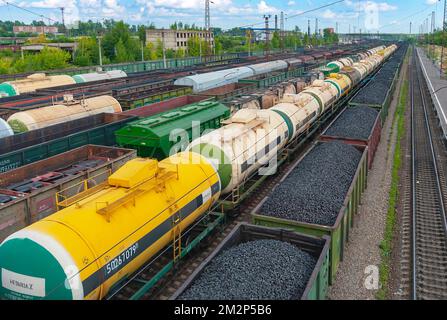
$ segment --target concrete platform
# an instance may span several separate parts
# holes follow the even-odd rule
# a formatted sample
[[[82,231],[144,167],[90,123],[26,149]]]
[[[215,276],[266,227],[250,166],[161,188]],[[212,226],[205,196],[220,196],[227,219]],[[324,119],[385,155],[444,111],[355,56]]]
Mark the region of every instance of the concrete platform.
[[[438,67],[434,65],[430,59],[428,58],[423,49],[417,47],[418,56],[421,62],[422,66],[423,75],[426,79],[439,120],[445,139],[447,140],[447,80],[440,78],[440,71]]]

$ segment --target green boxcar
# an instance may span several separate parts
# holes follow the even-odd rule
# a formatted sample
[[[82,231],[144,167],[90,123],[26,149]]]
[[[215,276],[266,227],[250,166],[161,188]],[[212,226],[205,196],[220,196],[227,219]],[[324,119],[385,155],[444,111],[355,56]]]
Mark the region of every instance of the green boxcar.
[[[76,148],[89,144],[112,146],[116,144],[114,132],[128,123],[136,119],[138,117],[126,115],[103,113],[71,121],[28,132],[7,137],[0,139],[0,173],[8,171]]]
[[[169,156],[171,148],[180,141],[180,135],[176,141],[170,141],[170,135],[173,130],[178,129],[185,130],[188,135],[189,142],[191,141],[192,135],[197,133],[193,129],[194,122],[200,122],[200,135],[205,130],[215,129],[221,127],[221,121],[230,117],[230,109],[219,102],[211,101],[205,101],[188,105],[165,112],[130,123],[126,126],[115,132],[117,143],[121,146],[136,149],[140,157],[147,157],[156,158],[160,160]]]
[[[281,228],[290,229],[301,233],[319,237],[328,236],[331,238],[330,252],[330,272],[329,283],[333,284],[335,279],[337,270],[340,263],[343,259],[345,244],[348,242],[350,229],[353,225],[354,218],[360,204],[361,196],[366,188],[367,182],[368,163],[367,158],[367,147],[356,146],[358,149],[364,151],[360,161],[354,178],[345,198],[344,204],[339,213],[336,221],[333,226],[327,226],[307,223],[283,219],[264,215],[259,211],[263,204],[268,198],[267,196],[252,212],[252,220],[254,224],[277,228]],[[288,172],[290,173],[301,161],[298,161],[296,165]],[[302,159],[308,154],[306,153],[301,159]]]
[[[325,300],[328,291],[329,263],[329,253],[330,239],[326,236],[319,238],[298,233],[282,229],[276,229],[252,225],[245,223],[239,223],[231,232],[196,270],[192,274],[185,282],[170,298],[172,300],[178,299],[195,281],[214,258],[224,251],[239,244],[250,241],[261,240],[276,240],[289,243],[308,253],[314,257],[317,261],[313,271],[311,275],[307,281],[305,289],[301,297],[297,297],[297,299],[306,300]],[[277,280],[281,283],[281,279]]]

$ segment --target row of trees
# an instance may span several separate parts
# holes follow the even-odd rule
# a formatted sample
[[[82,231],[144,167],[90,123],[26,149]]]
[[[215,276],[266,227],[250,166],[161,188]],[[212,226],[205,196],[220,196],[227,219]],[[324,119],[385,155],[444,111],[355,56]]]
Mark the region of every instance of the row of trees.
[[[26,54],[23,58],[15,54],[8,50],[0,52],[0,74],[15,73],[30,72],[44,70],[59,69],[66,68],[70,66],[69,62],[72,56],[67,52],[57,48],[45,47],[40,53],[34,54]]]
[[[146,31],[149,26],[130,26],[121,21],[107,20],[103,23],[81,22],[77,31],[84,36],[67,38],[63,36],[46,38],[43,34],[29,40],[30,43],[43,43],[55,41],[77,41],[78,46],[72,57],[67,52],[57,49],[48,48],[37,54],[27,54],[23,57],[18,53],[14,53],[7,51],[0,52],[0,73],[11,73],[38,70],[47,70],[68,67],[70,61],[77,66],[99,65],[100,61],[100,51],[103,64],[141,61],[142,60],[154,60],[163,58],[163,45],[161,41],[146,44]],[[181,58],[187,56],[209,55],[214,53],[258,51],[265,49],[265,41],[256,41],[248,36],[245,31],[232,29],[227,32],[220,30],[215,35],[215,47],[213,51],[208,42],[197,37],[189,38],[186,50],[180,49],[176,51],[169,49],[165,50],[166,58]],[[326,30],[323,37],[309,37],[298,30],[294,32],[287,32],[284,38],[284,48],[296,48],[305,45],[320,45],[338,42],[338,36]],[[270,48],[278,50],[282,46],[279,32],[274,32],[270,44]],[[198,28],[194,25],[190,26],[176,21],[170,28],[175,29]],[[156,28],[152,23],[148,28]],[[8,24],[8,28],[13,25]]]

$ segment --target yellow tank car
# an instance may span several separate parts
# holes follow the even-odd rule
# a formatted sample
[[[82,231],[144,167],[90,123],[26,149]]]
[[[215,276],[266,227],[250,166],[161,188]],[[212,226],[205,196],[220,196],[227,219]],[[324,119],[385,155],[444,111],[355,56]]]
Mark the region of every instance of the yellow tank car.
[[[1,277],[0,298],[15,299],[100,299],[106,296],[110,289],[121,280],[134,272],[158,252],[177,239],[181,232],[207,211],[220,196],[220,180],[215,168],[203,157],[195,153],[185,152],[174,155],[160,162],[140,158],[132,160],[110,176],[107,182],[66,201],[68,207],[8,237],[0,246],[0,269]]]

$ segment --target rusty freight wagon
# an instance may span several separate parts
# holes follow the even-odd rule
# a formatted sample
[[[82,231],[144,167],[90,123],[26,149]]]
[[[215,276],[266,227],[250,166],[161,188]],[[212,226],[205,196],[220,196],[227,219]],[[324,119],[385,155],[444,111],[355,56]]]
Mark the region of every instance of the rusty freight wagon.
[[[118,114],[103,113],[79,119],[70,121],[36,130],[7,137],[0,139],[0,173],[8,171],[36,161],[44,159],[70,150],[88,144],[92,144],[112,146],[116,144],[114,132],[129,122],[137,119],[137,117],[128,115]]]
[[[136,157],[136,151],[127,149],[92,145],[86,145],[67,152],[0,174],[0,241],[12,233],[36,221],[56,212],[56,193],[65,196],[72,196],[84,190],[86,186],[90,188],[106,180],[109,175],[128,161]]]

